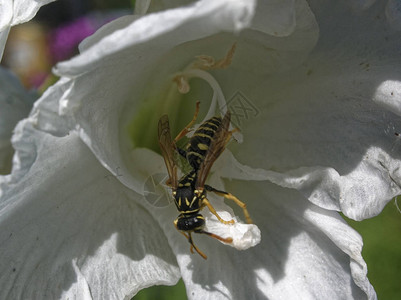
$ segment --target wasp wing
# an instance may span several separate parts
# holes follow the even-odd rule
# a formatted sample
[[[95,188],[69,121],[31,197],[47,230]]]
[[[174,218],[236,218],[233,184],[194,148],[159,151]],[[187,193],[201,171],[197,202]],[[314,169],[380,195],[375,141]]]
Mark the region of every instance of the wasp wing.
[[[204,159],[199,168],[197,176],[196,188],[203,188],[207,177],[214,162],[221,154],[223,152],[228,141],[227,139],[229,136],[229,127],[230,123],[231,115],[228,110],[223,119],[221,125],[216,131]]]
[[[167,115],[163,115],[160,119],[158,125],[158,139],[160,147],[167,169],[169,176],[169,183],[173,189],[176,189],[178,185],[177,170],[177,166],[175,160],[175,145],[172,140],[170,131],[169,120]]]

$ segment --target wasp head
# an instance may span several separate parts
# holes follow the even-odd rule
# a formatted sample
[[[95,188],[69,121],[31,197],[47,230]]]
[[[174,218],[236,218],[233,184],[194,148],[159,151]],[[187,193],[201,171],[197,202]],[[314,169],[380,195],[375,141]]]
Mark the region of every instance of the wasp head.
[[[192,231],[196,232],[198,231],[202,231],[205,225],[205,221],[204,217],[200,214],[184,215],[182,214],[178,216],[178,217],[174,222],[178,230],[185,231]]]

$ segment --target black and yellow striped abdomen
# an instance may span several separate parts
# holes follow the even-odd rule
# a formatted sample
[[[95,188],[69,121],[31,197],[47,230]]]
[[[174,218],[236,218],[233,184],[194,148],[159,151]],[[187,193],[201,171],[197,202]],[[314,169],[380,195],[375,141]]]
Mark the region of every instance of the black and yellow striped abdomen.
[[[195,132],[191,138],[188,144],[186,151],[187,156],[187,160],[194,170],[198,170],[200,166],[203,161],[215,134],[216,130],[221,126],[222,119],[219,117],[214,117],[201,124],[201,125]]]

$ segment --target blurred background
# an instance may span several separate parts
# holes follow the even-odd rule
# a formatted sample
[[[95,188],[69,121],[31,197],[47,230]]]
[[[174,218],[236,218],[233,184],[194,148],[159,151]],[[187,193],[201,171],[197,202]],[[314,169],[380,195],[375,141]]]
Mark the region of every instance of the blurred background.
[[[99,28],[106,23],[123,15],[129,14],[133,12],[133,6],[135,1],[125,0],[116,0],[112,1],[102,0],[58,0],[40,8],[36,16],[29,22],[13,27],[9,35],[1,64],[12,70],[21,80],[23,85],[27,88],[42,88],[51,73],[52,66],[59,61],[65,60],[78,53],[78,44],[86,37],[92,34]]]
[[[18,76],[25,87],[43,92],[47,87],[57,80],[51,73],[52,66],[59,61],[65,60],[78,53],[78,43],[90,35],[103,25],[120,16],[132,13],[135,0],[58,0],[41,8],[33,21],[13,27],[9,36],[1,65],[10,69]],[[347,222],[361,234],[364,240],[363,256],[368,265],[368,276],[378,295],[379,299],[394,300],[400,299],[401,289],[399,279],[401,268],[401,215],[395,199],[387,205],[382,213],[375,218],[358,222],[347,220]],[[142,290],[133,299],[138,300],[163,299],[186,299],[185,287],[181,279],[176,286],[170,287],[158,286]]]

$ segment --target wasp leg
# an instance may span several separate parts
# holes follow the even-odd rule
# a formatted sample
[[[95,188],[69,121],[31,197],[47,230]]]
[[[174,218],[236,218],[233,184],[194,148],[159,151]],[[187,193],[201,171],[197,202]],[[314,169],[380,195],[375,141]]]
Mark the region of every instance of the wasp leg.
[[[174,140],[173,142],[174,144],[188,133],[195,122],[197,118],[197,116],[199,112],[199,106],[200,102],[198,101],[196,104],[196,108],[193,119],[191,121],[177,136]]]
[[[234,223],[234,220],[226,221],[221,218],[216,211],[207,198],[203,198],[202,201],[202,208],[206,205],[211,212],[211,213],[215,215],[220,222],[226,225],[229,225]]]
[[[202,258],[207,259],[207,256],[195,246],[192,239],[191,232],[188,232],[188,234],[183,231],[179,230],[177,227],[177,220],[175,220],[174,223],[174,225],[177,230],[178,231],[186,237],[189,242],[191,246],[190,245],[190,250],[192,254],[194,253],[193,249],[197,250],[196,251]]]
[[[196,231],[196,233],[200,233],[205,234],[216,239],[225,243],[232,243],[233,239],[231,237],[227,238],[224,238],[212,233],[202,230],[198,231]]]
[[[192,239],[191,232],[188,233],[189,237],[188,240],[191,245],[191,250],[192,248],[193,247],[196,251],[202,258],[207,259],[207,256],[195,246]],[[191,251],[192,253],[194,252],[192,251]]]
[[[246,204],[241,201],[236,197],[230,193],[223,191],[218,190],[208,185],[205,185],[205,190],[213,192],[220,196],[222,196],[230,200],[233,200],[236,204],[242,208],[246,219],[248,224],[253,224],[253,222],[248,211],[246,207]]]
[[[180,233],[184,235],[188,240],[189,242],[190,238],[189,235],[188,235],[184,232],[177,229]],[[193,248],[194,248],[192,244],[191,244],[190,248],[190,252],[193,254],[194,253]]]
[[[240,130],[238,128],[234,128],[234,129],[228,132],[225,143],[225,145],[226,147],[229,142],[232,136],[235,132],[239,132]]]
[[[217,235],[203,230],[195,231],[195,232],[201,234],[205,234],[216,239],[221,241],[225,243],[232,243],[233,239],[231,237],[227,238],[224,238]],[[207,256],[194,245],[192,238],[191,232],[189,232],[188,235],[188,240],[191,245],[191,253],[193,253],[192,247],[193,248],[196,250],[196,251],[202,258],[207,259]],[[185,236],[184,232],[182,232]]]

